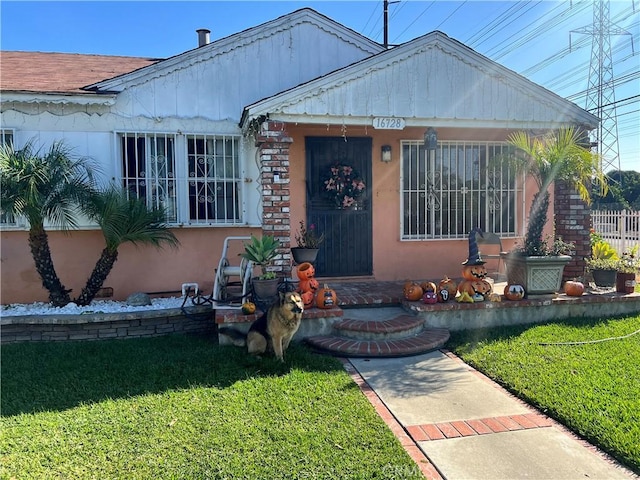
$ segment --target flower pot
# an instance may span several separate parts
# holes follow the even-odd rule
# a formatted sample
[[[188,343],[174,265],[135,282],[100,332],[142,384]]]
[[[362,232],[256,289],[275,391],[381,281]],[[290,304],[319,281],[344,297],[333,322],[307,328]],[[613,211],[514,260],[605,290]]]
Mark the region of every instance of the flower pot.
[[[319,250],[318,248],[305,248],[295,247],[290,249],[294,260],[297,265],[301,264],[306,262],[315,263]]]
[[[628,273],[618,272],[616,278],[616,292],[621,293],[629,294],[634,292],[636,283],[636,277],[635,273]]]
[[[278,287],[280,282],[280,278],[268,279],[260,279],[257,277],[253,277],[252,280],[253,290],[257,299],[267,302],[277,297],[278,293]]]
[[[517,284],[523,286],[527,294],[548,294],[558,292],[561,287],[563,270],[565,265],[570,261],[572,257],[567,255],[551,256],[527,256],[515,254],[509,254],[504,257],[507,270],[508,284]]]
[[[615,269],[611,269],[603,270],[597,269],[592,271],[592,274],[595,284],[600,287],[611,287],[615,286],[616,282],[616,276],[617,272]]]

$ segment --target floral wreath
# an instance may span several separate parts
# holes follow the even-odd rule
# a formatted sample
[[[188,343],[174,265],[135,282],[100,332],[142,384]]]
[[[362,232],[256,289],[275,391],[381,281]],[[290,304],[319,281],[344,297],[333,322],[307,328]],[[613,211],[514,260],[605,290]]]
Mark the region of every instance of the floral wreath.
[[[337,164],[330,167],[329,177],[324,181],[326,196],[334,202],[339,209],[346,209],[351,207],[355,204],[357,199],[364,193],[366,186],[364,182],[355,169],[348,165]]]

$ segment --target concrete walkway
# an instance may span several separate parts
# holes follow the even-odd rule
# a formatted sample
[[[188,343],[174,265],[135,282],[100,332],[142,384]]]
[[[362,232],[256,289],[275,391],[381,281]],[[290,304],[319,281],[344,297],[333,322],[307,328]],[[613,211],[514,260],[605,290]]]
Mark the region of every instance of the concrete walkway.
[[[347,369],[420,467],[427,478],[466,479],[626,479],[638,479],[633,473],[621,467],[589,444],[579,439],[562,426],[516,398],[449,352],[435,351],[423,355],[399,358],[356,358],[345,360]]]

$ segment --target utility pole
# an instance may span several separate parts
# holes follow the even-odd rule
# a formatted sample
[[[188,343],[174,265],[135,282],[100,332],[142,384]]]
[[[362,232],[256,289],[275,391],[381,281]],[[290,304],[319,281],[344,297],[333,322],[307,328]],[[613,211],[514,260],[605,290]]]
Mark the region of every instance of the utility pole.
[[[401,0],[391,1],[387,0],[383,0],[383,37],[383,45],[386,50],[389,46],[388,33],[388,8],[389,4],[397,3]]]
[[[592,47],[590,63],[590,69],[585,109],[597,116],[600,120],[593,142],[602,161],[601,169],[605,172],[609,169],[620,170],[617,120],[611,44],[611,35],[630,35],[633,54],[633,38],[630,33],[612,24],[610,20],[610,0],[593,0],[593,24],[571,31],[592,36]]]

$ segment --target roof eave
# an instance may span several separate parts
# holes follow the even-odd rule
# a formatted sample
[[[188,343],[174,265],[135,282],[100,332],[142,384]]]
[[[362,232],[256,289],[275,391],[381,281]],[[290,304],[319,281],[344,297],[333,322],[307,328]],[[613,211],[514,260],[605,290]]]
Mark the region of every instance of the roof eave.
[[[63,104],[88,105],[111,106],[116,103],[116,94],[71,93],[53,92],[6,91],[1,91],[2,104],[14,103],[21,104]]]

